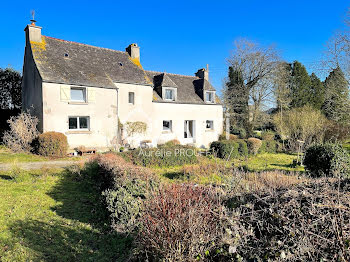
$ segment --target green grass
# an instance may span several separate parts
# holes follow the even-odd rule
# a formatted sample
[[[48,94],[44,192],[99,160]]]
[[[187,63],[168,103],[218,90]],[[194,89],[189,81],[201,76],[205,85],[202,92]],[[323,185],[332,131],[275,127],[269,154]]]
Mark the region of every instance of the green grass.
[[[94,186],[87,181],[80,179],[63,170],[43,170],[30,172],[18,170],[0,173],[0,261],[107,261],[125,261],[129,250],[131,250],[131,239],[116,233],[111,234],[105,212],[99,200],[99,194],[94,190]]]
[[[273,153],[262,153],[264,154],[259,154],[255,156],[251,156],[245,160],[239,159],[233,161],[235,165],[240,166],[244,166],[250,171],[284,170],[285,171],[304,171],[304,168],[300,166],[293,167],[293,160],[298,158],[295,154]]]
[[[69,157],[54,159],[50,158],[28,153],[14,153],[5,147],[1,145],[0,146],[0,164],[5,163],[12,163],[14,164],[20,162],[37,162],[41,161],[62,160],[68,160],[77,161],[83,158],[81,157],[73,157],[75,158]]]
[[[347,141],[343,144],[343,146],[350,154],[350,140]]]

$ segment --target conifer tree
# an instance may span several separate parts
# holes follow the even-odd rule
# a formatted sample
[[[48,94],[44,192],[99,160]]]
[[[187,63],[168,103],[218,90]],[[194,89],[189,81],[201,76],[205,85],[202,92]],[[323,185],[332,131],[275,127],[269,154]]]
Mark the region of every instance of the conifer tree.
[[[291,81],[291,86],[290,84],[292,94],[291,107],[292,108],[302,107],[303,106],[310,103],[311,97],[310,86],[311,88],[311,80],[304,65],[297,61],[294,61],[293,66],[292,64]]]
[[[320,80],[313,72],[310,77],[311,82],[310,91],[310,99],[309,104],[316,109],[318,109],[320,110],[324,102],[325,97],[325,92],[323,83]]]
[[[326,79],[324,83],[325,89],[325,100],[323,104],[322,109],[327,118],[341,124],[350,125],[350,107],[349,88],[349,84],[346,79],[341,69],[338,67],[330,72],[329,76]]]
[[[249,103],[249,92],[248,88],[244,84],[242,74],[239,70],[235,70],[232,66],[229,67],[228,78],[225,88],[224,93],[224,98],[226,106],[227,111],[230,115],[231,123],[238,127],[246,128],[247,124],[248,124],[249,114],[248,101]]]

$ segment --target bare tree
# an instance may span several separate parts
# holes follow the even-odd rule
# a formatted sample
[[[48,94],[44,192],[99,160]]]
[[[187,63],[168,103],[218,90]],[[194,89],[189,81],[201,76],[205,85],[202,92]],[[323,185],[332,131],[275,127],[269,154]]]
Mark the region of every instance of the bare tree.
[[[245,39],[239,39],[234,42],[234,49],[228,61],[229,64],[233,71],[240,72],[243,82],[243,88],[249,92],[249,99],[253,104],[252,121],[253,125],[258,116],[259,111],[263,105],[270,97],[272,93],[271,90],[272,90],[268,80],[272,78],[279,60],[276,50],[273,46],[264,47],[252,41]]]
[[[325,57],[323,62],[323,66],[327,72],[329,72],[338,67],[342,69],[342,70],[346,76],[348,81],[350,80],[350,8],[345,21],[346,29],[337,31],[326,44],[326,48]]]
[[[285,128],[283,123],[283,117],[284,111],[288,110],[292,99],[291,97],[290,80],[291,75],[290,71],[290,66],[287,62],[282,62],[277,65],[273,80],[273,90],[277,106],[279,111],[281,122],[279,129],[280,129],[280,134],[282,137],[283,146],[284,148],[284,143],[285,131],[284,133]]]

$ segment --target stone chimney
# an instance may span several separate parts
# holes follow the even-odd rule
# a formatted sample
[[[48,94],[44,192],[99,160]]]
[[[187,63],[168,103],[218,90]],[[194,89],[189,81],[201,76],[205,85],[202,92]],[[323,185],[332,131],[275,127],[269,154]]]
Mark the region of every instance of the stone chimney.
[[[196,76],[202,79],[204,79],[208,81],[209,81],[209,71],[208,64],[206,69],[204,68],[198,70],[197,73],[195,73]]]
[[[127,51],[128,53],[129,54],[131,58],[140,60],[140,48],[136,43],[132,43],[134,44],[130,44],[126,49],[126,53]]]
[[[27,28],[24,29],[26,37],[26,45],[27,45],[31,42],[39,42],[39,44],[42,40],[41,35],[41,31],[42,27],[36,26],[35,23],[36,22],[34,19],[29,21],[33,22],[25,27]]]

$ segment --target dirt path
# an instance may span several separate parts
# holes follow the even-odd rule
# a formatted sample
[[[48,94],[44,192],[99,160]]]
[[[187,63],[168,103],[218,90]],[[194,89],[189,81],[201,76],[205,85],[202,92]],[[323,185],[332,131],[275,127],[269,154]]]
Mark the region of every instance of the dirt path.
[[[48,168],[46,167],[53,168],[61,168],[69,166],[74,164],[74,161],[69,161],[65,160],[67,161],[50,161],[30,162],[20,162],[15,164],[1,164],[0,162],[0,171],[6,171],[10,170],[14,167],[18,167],[25,170],[39,169],[44,168]]]

